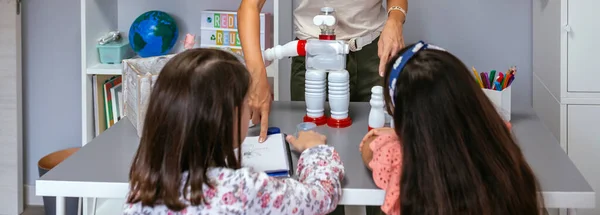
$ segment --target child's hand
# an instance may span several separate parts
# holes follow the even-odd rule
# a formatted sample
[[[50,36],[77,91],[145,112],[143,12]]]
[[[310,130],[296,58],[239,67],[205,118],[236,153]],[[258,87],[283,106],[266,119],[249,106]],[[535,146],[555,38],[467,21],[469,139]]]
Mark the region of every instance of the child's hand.
[[[394,134],[395,132],[394,128],[384,127],[383,128],[379,128],[373,129],[366,134],[363,138],[360,145],[360,148],[362,148],[362,145],[368,140],[375,137],[380,136]]]
[[[295,137],[291,135],[287,135],[286,139],[296,150],[297,151],[301,153],[305,150],[312,147],[320,145],[324,145],[326,141],[326,136],[323,135],[313,131],[302,131],[298,132],[298,138]]]
[[[370,147],[371,142],[375,140],[378,137],[374,135],[372,135],[366,140],[362,142],[361,143],[359,149],[360,152],[365,166],[370,169],[369,164],[373,157],[373,152]]]

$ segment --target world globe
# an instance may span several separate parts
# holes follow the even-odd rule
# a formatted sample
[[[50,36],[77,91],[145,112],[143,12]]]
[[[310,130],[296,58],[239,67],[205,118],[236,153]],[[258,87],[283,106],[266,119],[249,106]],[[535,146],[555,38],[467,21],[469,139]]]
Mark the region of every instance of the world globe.
[[[136,18],[129,30],[129,40],[132,48],[140,57],[150,57],[168,54],[169,52],[174,46],[178,38],[178,28],[174,19],[166,13],[161,11],[148,11]]]

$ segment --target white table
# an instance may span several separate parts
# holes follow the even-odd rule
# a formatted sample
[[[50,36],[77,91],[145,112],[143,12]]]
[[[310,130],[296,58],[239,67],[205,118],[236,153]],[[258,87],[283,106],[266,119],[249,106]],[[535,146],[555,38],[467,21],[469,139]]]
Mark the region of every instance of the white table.
[[[131,161],[137,148],[139,139],[134,128],[126,117],[36,181],[36,196],[56,196],[57,215],[65,214],[65,197],[124,199],[128,190],[128,173]],[[529,163],[537,176],[541,186],[546,207],[568,209],[574,214],[576,208],[595,208],[595,192],[574,165],[551,134],[542,124],[531,108],[514,107],[512,115],[513,131]],[[340,204],[347,206],[381,205],[384,198],[384,192],[376,187],[369,171],[365,168],[358,150],[359,142],[367,131],[367,119],[370,106],[366,103],[351,103],[350,107],[353,124],[350,128],[337,129],[321,126],[318,130],[328,136],[328,144],[333,145],[339,153],[345,165],[346,175],[343,186],[343,195]],[[280,128],[283,133],[295,133],[295,125],[300,122],[305,112],[304,102],[274,102],[270,116],[270,125]],[[248,133],[257,133],[256,128]],[[294,160],[298,158],[294,154]]]

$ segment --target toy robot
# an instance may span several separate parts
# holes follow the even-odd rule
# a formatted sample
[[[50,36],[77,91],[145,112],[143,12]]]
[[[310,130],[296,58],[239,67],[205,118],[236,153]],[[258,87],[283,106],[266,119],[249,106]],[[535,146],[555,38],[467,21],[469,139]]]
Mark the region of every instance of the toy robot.
[[[350,126],[353,123],[348,114],[349,100],[350,102],[349,73],[345,68],[346,64],[346,56],[349,52],[349,45],[344,41],[340,40],[336,40],[335,31],[336,19],[334,13],[334,9],[330,7],[321,8],[321,13],[313,18],[314,24],[319,26],[321,30],[319,39],[299,40],[290,42],[282,46],[278,45],[263,52],[263,60],[268,61],[282,59],[283,57],[306,56],[305,92],[306,108],[307,112],[303,120],[305,122],[313,122],[318,125],[326,124],[331,127],[341,128]],[[331,111],[331,115],[328,119],[324,114],[325,109],[326,89]]]

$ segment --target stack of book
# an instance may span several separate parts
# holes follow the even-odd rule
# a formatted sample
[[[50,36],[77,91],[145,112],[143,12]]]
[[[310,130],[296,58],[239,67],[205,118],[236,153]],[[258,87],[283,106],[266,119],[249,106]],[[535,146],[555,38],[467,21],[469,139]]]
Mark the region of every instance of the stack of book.
[[[115,76],[105,75],[93,75],[93,94],[94,110],[95,132],[96,136],[112,126],[124,116],[123,104],[122,77],[119,75]]]

